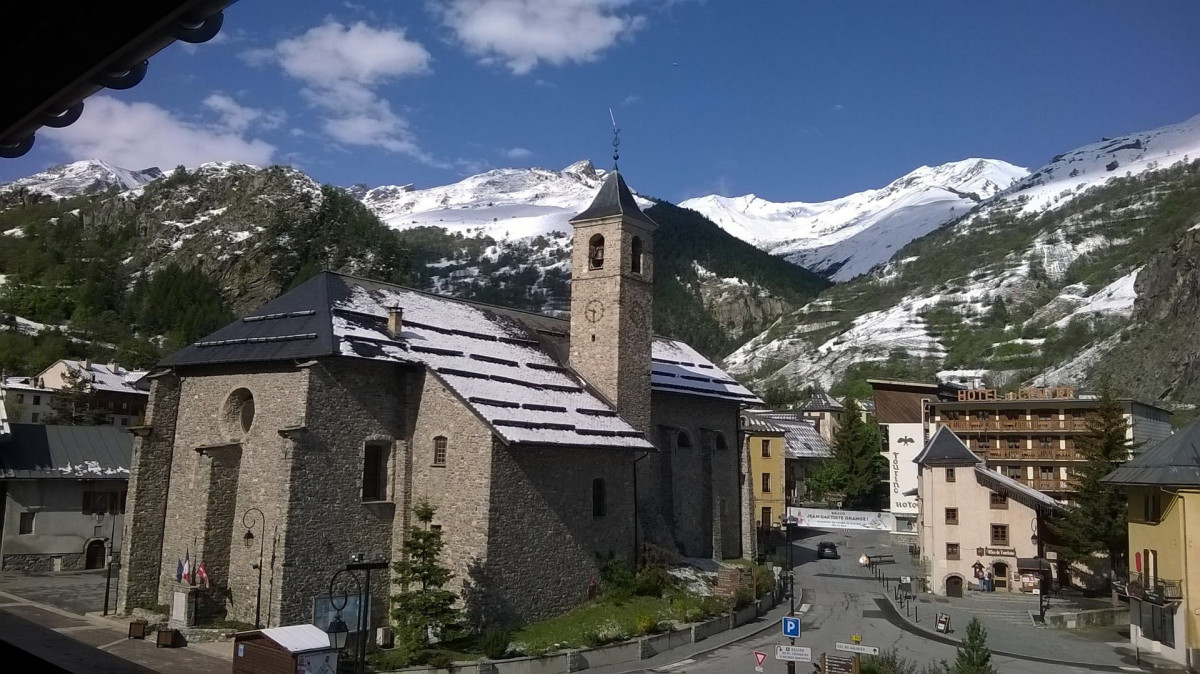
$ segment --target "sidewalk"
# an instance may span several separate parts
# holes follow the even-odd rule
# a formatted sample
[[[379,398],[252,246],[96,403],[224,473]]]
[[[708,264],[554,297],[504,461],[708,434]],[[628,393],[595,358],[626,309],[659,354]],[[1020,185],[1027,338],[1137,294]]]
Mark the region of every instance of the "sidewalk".
[[[66,672],[103,672],[124,673],[162,672],[173,674],[224,674],[230,670],[231,650],[227,659],[205,649],[192,647],[176,648],[157,648],[153,639],[135,640],[127,639],[127,624],[112,619],[81,615],[0,591],[0,623],[4,630],[0,639],[11,644],[7,650],[22,650],[34,655]]]

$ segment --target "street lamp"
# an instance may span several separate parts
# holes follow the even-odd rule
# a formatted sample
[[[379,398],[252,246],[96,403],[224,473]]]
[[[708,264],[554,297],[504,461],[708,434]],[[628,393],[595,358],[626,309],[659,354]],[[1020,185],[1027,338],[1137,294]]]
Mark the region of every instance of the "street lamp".
[[[789,587],[788,591],[790,604],[789,616],[795,616],[794,573],[791,528],[792,521],[787,512],[786,505],[782,517],[785,533],[787,568]],[[795,662],[789,660],[786,665],[788,674],[795,674]],[[791,637],[790,641],[791,645],[795,646],[795,639]]]
[[[326,629],[329,636],[331,646],[340,651],[346,647],[347,643],[349,630],[341,615],[342,610],[346,607],[350,595],[347,591],[341,594],[341,603],[338,604],[334,589],[339,576],[346,574],[353,580],[356,587],[356,594],[359,598],[359,615],[356,627],[361,642],[365,635],[362,624],[362,586],[356,573],[349,569],[340,569],[334,573],[329,582],[328,594],[330,605],[336,611],[335,616]],[[359,672],[361,664],[356,653],[355,672]]]
[[[328,634],[331,647],[339,651],[345,648],[349,632],[347,624],[342,620],[340,611],[338,611],[335,617],[329,624],[326,630]]]
[[[255,537],[252,528],[260,523],[262,527],[262,537],[259,542],[259,560],[256,567],[258,571],[257,580],[255,625],[256,629],[261,629],[261,596],[264,548],[265,542],[265,516],[259,508],[253,506],[243,514],[242,521],[246,528],[246,532],[243,537],[243,543],[247,549],[252,548]],[[252,513],[257,513],[257,518],[251,517]]]

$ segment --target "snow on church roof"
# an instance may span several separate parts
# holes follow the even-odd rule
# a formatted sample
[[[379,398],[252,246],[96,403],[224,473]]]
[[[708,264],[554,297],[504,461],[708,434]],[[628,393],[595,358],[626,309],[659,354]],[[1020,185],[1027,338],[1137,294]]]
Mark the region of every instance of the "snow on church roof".
[[[663,337],[654,337],[652,349],[652,389],[662,392],[699,395],[743,402],[761,404],[761,400],[754,394],[684,342]]]

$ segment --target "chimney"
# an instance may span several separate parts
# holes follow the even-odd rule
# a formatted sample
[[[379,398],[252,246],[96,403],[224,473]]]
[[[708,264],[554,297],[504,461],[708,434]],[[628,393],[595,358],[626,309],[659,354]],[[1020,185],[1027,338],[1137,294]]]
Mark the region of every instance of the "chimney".
[[[392,306],[388,308],[387,329],[387,335],[393,339],[400,339],[403,328],[403,309],[398,306]]]
[[[120,367],[115,360],[110,360],[107,365],[108,369],[114,374],[118,374]]]

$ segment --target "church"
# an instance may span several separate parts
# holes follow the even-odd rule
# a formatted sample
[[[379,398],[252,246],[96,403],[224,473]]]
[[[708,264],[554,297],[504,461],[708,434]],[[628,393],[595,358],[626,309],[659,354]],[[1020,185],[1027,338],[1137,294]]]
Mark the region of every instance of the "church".
[[[333,577],[355,555],[397,561],[417,503],[429,501],[444,539],[443,560],[456,575],[451,584],[472,624],[513,625],[562,613],[584,600],[607,559],[633,560],[643,544],[656,544],[682,556],[722,559],[753,553],[737,425],[741,407],[761,401],[687,344],[652,334],[654,223],[639,207],[619,171],[609,173],[591,205],[575,218],[570,320],[566,320],[439,296],[385,283],[325,271],[243,318],[166,358],[153,372],[145,426],[136,427],[121,568],[122,610],[170,604],[179,587],[180,560],[205,568],[206,587],[188,589],[213,611],[228,618],[272,626],[312,622]],[[395,588],[376,572],[374,591],[381,608]]]

